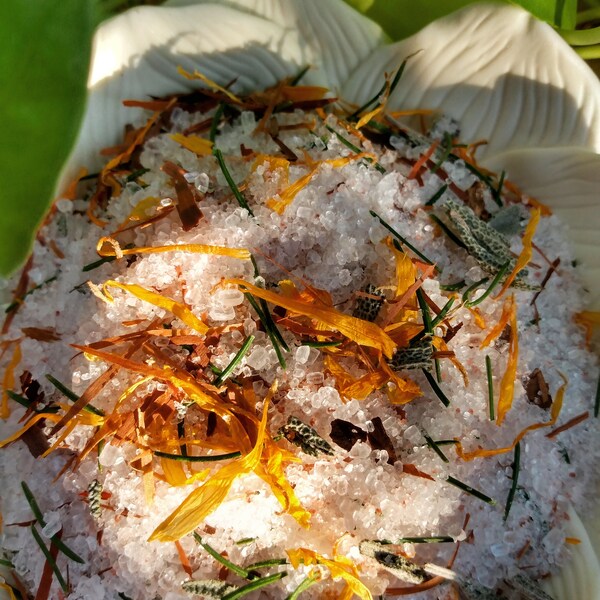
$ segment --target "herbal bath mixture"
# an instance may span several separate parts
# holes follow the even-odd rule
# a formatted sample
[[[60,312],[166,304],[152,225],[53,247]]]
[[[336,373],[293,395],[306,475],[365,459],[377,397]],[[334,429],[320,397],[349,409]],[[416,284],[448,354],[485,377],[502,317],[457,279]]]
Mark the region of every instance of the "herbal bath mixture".
[[[161,599],[262,597],[267,598],[370,598],[378,596],[450,597],[456,585],[467,598],[517,597],[526,588],[532,598],[547,598],[534,581],[558,569],[577,540],[566,536],[567,509],[585,510],[598,479],[599,445],[594,402],[598,362],[586,346],[584,296],[563,227],[539,199],[525,197],[505,173],[493,174],[476,164],[477,145],[462,145],[457,124],[427,110],[388,114],[384,104],[405,66],[363,107],[342,107],[322,88],[301,86],[301,78],[243,98],[193,73],[209,87],[185,96],[127,103],[148,109],[148,121],[127,131],[122,146],[103,150],[109,161],[99,174],[82,174],[53,206],[20,279],[3,285],[17,289],[3,328],[2,469],[3,564],[13,570],[13,587],[37,597]]]

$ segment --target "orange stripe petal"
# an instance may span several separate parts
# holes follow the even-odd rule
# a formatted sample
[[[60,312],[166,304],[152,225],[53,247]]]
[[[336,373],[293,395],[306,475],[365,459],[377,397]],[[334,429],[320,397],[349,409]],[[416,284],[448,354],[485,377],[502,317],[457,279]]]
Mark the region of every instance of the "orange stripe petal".
[[[113,298],[105,288],[112,287],[116,287],[125,291],[135,296],[140,299],[170,312],[180,319],[184,323],[201,334],[205,334],[210,329],[183,304],[162,295],[156,292],[151,291],[136,284],[128,284],[122,283],[112,280],[108,280],[102,285],[102,289],[107,299],[112,302]]]
[[[499,427],[512,406],[514,395],[514,387],[517,374],[518,358],[518,333],[517,326],[516,305],[513,298],[510,320],[511,329],[510,332],[510,342],[508,360],[506,370],[501,381],[499,398],[497,408],[497,417],[496,422]]]
[[[393,355],[396,345],[390,337],[376,324],[353,317],[340,312],[332,307],[320,306],[315,306],[302,301],[283,296],[256,286],[240,279],[231,279],[224,282],[238,285],[256,296],[290,311],[310,317],[339,332],[359,344],[381,350],[389,359]]]
[[[480,349],[487,347],[490,343],[496,339],[502,334],[511,317],[512,312],[514,309],[514,296],[511,295],[505,302],[502,309],[502,313],[499,321],[492,329],[480,345]]]
[[[223,467],[212,477],[189,495],[177,509],[158,526],[150,536],[149,541],[176,541],[194,529],[225,500],[233,483],[237,477],[250,472],[258,466],[261,456],[266,435],[267,416],[269,403],[267,398],[264,403],[263,412],[255,444],[251,451],[243,457],[230,463]]]
[[[516,262],[514,269],[506,279],[500,291],[496,297],[499,297],[508,289],[515,279],[519,272],[521,272],[530,261],[533,254],[533,238],[540,219],[541,211],[539,208],[535,208],[528,223],[522,240],[523,246],[522,250]]]
[[[209,156],[212,154],[213,142],[195,135],[190,135],[186,136],[180,133],[170,134],[171,139],[178,143],[198,156]]]
[[[245,260],[249,260],[251,255],[248,249],[198,244],[176,244],[164,246],[121,248],[116,241],[106,237],[101,237],[97,245],[97,251],[99,255],[103,257],[123,255],[144,254],[175,252],[182,252],[206,254],[225,256]],[[108,244],[112,248],[107,247]]]
[[[489,457],[494,456],[512,451],[515,447],[517,443],[521,441],[527,433],[542,428],[550,427],[555,424],[562,408],[567,381],[565,377],[561,374],[564,382],[557,392],[551,408],[551,418],[549,422],[532,424],[524,429],[517,435],[512,444],[506,447],[493,449],[479,449],[468,452],[464,451],[461,443],[457,440],[455,447],[458,456],[465,461],[469,461],[475,458]]]

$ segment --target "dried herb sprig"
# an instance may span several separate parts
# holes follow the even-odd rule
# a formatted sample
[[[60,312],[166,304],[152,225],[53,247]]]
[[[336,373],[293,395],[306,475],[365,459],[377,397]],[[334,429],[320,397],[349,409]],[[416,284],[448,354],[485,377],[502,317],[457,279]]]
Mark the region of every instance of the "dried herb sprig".
[[[512,482],[506,502],[504,514],[503,519],[505,521],[507,520],[513,503],[517,487],[519,474],[520,470],[520,442],[517,442],[514,449],[514,456],[512,466]]]
[[[226,180],[233,194],[241,207],[247,210],[250,215],[254,217],[254,214],[243,195],[234,181],[227,167],[221,151],[217,148],[213,148],[213,153]]]
[[[381,96],[385,91],[387,82],[384,83],[375,95],[348,116],[348,120],[357,120],[359,115],[372,105],[378,102]],[[407,62],[412,55],[404,59],[394,76],[390,84],[389,95],[393,92],[397,86],[404,72]]]
[[[291,351],[274,321],[269,309],[266,301],[260,297],[259,302],[268,325],[282,347],[287,352]],[[255,279],[261,276],[257,261],[252,253],[250,257],[254,270],[254,275]]]
[[[425,206],[431,206],[435,204],[435,202],[441,198],[448,188],[448,184],[443,184],[435,193],[425,204]]]
[[[465,304],[466,307],[472,307],[476,306],[484,301],[491,293],[494,289],[501,281],[508,270],[510,263],[506,262],[504,266],[499,270],[488,287],[485,291],[481,296],[474,300],[468,300]]]
[[[45,280],[26,291],[23,295],[17,298],[7,306],[4,312],[7,314],[17,309],[23,302],[25,298],[45,285],[54,281],[58,278],[58,274],[55,275]]]
[[[255,335],[250,335],[244,342],[234,357],[230,362],[221,372],[214,381],[214,385],[218,387],[226,380],[243,358],[250,348],[255,338]]]
[[[450,284],[440,284],[440,289],[444,290],[445,291],[457,291],[463,288],[466,284],[464,280],[463,280]]]
[[[374,211],[370,210],[370,214],[380,222],[386,229],[403,244],[426,263],[430,265],[435,264],[402,236],[381,217]],[[435,269],[439,272],[439,267]]]
[[[491,505],[495,505],[496,501],[490,497],[459,480],[449,475],[446,480],[446,481],[452,485]]]
[[[320,580],[320,574],[318,571],[314,571],[307,576],[298,586],[292,593],[287,596],[286,600],[297,600],[301,594],[318,581]]]
[[[10,390],[6,390],[6,394],[13,400],[25,408],[28,409],[32,407],[33,402],[26,397],[18,394]],[[60,411],[60,407],[50,406],[45,406],[40,408],[32,408],[37,413],[56,413]]]
[[[238,458],[242,455],[240,451],[236,451],[224,454],[214,455],[194,456],[173,454],[160,451],[153,451],[153,455],[159,457],[177,461],[194,462],[215,462]]]
[[[276,558],[274,559],[269,559],[251,564],[245,567],[250,573],[255,570],[277,566],[286,565],[290,562],[285,558]]]
[[[452,307],[456,298],[452,297],[446,303],[436,317],[432,320],[431,327],[433,331],[437,325],[442,322]]]
[[[114,256],[109,256],[103,257],[97,260],[87,264],[82,267],[82,272],[88,272],[97,268],[106,263],[110,263],[118,259],[116,255]],[[134,244],[129,243],[123,247],[126,249],[134,248]],[[147,172],[147,168],[142,171]]]
[[[422,368],[422,373],[423,373],[435,394],[436,394],[442,403],[447,407],[450,405],[450,401],[445,394],[438,384],[434,377],[426,370]]]
[[[58,567],[55,560],[50,551],[46,546],[41,536],[37,530],[34,523],[31,527],[31,532],[36,542],[40,548],[52,570],[60,586],[64,593],[68,593],[69,589],[68,585]],[[58,547],[55,542],[51,537],[52,543],[57,547]]]
[[[214,144],[218,131],[219,126],[225,109],[225,105],[222,101],[217,107],[213,116],[211,123],[209,135],[209,140]]]
[[[462,248],[467,249],[467,246],[463,242],[440,218],[433,214],[429,214],[429,218],[438,226],[453,243]]]
[[[494,394],[493,381],[491,358],[487,354],[485,358],[486,368],[486,373],[488,389],[488,395],[489,417],[490,421],[494,421],[495,419]]]
[[[273,322],[269,312],[265,313],[256,301],[256,300],[252,294],[248,292],[243,293],[257,314],[272,344],[277,356],[280,365],[284,370],[286,367],[286,361],[281,351],[279,339],[274,327],[270,324],[275,322]],[[270,318],[266,316],[268,314]]]
[[[336,347],[342,344],[342,341],[319,341],[305,340],[300,340],[300,345],[316,348]]]
[[[238,588],[222,597],[222,600],[237,600],[245,596],[250,593],[269,585],[274,582],[282,579],[287,576],[287,571],[283,571],[270,575],[256,579],[244,586]]]
[[[21,485],[26,499],[36,520],[42,528],[46,526],[46,522],[43,517],[43,514],[34,496],[26,482],[22,481]],[[60,552],[61,552],[70,559],[81,564],[85,564],[85,561],[65,544],[58,536],[58,534],[55,534],[49,537]]]
[[[246,579],[252,578],[249,571],[230,561],[219,553],[207,543],[202,538],[197,532],[193,532],[193,537],[196,542],[209,554],[217,561],[234,573],[243,578]]]
[[[449,536],[418,536],[416,537],[403,537],[396,540],[395,544],[410,543],[417,544],[444,543],[455,543],[456,541],[453,537]]]
[[[71,390],[61,382],[51,375],[46,373],[45,378],[51,383],[66,397],[70,400],[74,402],[78,401],[80,397]],[[105,413],[101,410],[88,403],[83,408],[84,411],[94,414],[98,416],[105,416]]]
[[[420,426],[419,428],[423,437],[428,445],[440,458],[444,463],[449,463],[449,459],[447,458],[439,447],[437,443],[429,436],[427,432],[424,428]]]
[[[325,127],[338,138],[340,142],[357,154],[358,154],[364,151],[362,150],[347,139],[330,126],[326,124]],[[374,161],[369,157],[365,157],[364,160],[373,165],[373,167],[381,173],[386,173],[386,169],[378,162]]]

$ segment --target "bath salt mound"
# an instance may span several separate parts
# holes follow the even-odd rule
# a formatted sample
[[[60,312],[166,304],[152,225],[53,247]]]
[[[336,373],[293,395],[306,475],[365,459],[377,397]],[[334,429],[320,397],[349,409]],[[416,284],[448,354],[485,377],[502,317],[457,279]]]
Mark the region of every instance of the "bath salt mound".
[[[73,404],[45,377],[49,374],[79,396],[101,377],[107,378],[90,403],[104,415],[129,415],[130,423],[75,463],[101,425],[87,415],[46,458],[32,458],[33,437],[55,439],[51,419],[30,430],[30,435],[1,448],[2,552],[27,590],[37,590],[46,561],[31,533],[32,513],[20,483],[24,480],[43,511],[45,525],[34,524],[47,546],[55,533],[84,561],[78,564],[59,553],[56,564],[69,577],[68,599],[182,600],[193,596],[182,587],[183,582],[220,579],[239,587],[248,582],[227,571],[188,533],[175,544],[147,539],[210,475],[199,476],[188,485],[172,485],[157,451],[185,455],[185,445],[177,440],[177,424],[191,454],[221,454],[235,449],[223,423],[192,403],[175,383],[151,377],[131,389],[144,375],[80,350],[82,346],[117,354],[146,367],[185,371],[212,396],[228,401],[245,386],[258,398],[253,415],[242,418],[251,439],[268,403],[267,437],[285,451],[285,479],[311,521],[308,529],[295,519],[267,479],[252,469],[233,479],[225,498],[194,528],[211,547],[239,566],[288,556],[285,552],[303,547],[326,558],[344,557],[373,596],[408,584],[359,549],[362,540],[392,541],[391,551],[419,564],[447,565],[461,542],[451,569],[469,583],[494,590],[524,573],[533,580],[557,571],[569,558],[566,513],[571,506],[583,514],[592,504],[599,474],[600,436],[592,411],[599,366],[575,317],[585,306],[586,293],[580,284],[564,226],[552,215],[543,215],[535,232],[535,249],[524,283],[497,296],[502,283],[476,307],[464,304],[484,295],[494,276],[464,243],[459,246],[445,231],[461,232],[444,207],[467,200],[478,223],[504,218],[507,257],[519,257],[532,209],[513,200],[511,216],[503,216],[492,192],[463,161],[442,152],[454,123],[441,120],[431,132],[411,138],[399,130],[381,147],[346,130],[334,116],[322,117],[297,109],[276,114],[277,136],[264,132],[254,111],[244,111],[220,124],[215,143],[249,206],[240,206],[214,156],[194,153],[173,138],[215,115],[174,108],[160,133],[151,135],[137,153],[139,176],[120,176],[120,189],[96,210],[104,228],[90,224],[87,212],[95,187],[79,184],[80,199],[59,199],[35,242],[28,287],[40,286],[26,297],[3,336],[2,367],[15,375],[9,389],[36,402],[34,411],[61,404],[61,415]],[[440,340],[424,359],[431,369],[400,369],[392,373],[422,390],[410,402],[393,404],[394,379],[382,380],[362,398],[345,392],[350,384],[389,363],[372,348],[357,344],[327,326],[253,297],[257,307],[269,310],[282,338],[278,342],[250,303],[246,288],[226,280],[241,280],[274,294],[307,294],[307,289],[327,292],[331,311],[352,316],[366,297],[373,303],[373,323],[383,330],[394,307],[400,257],[404,256],[418,277],[432,317],[454,296],[454,304],[424,341]],[[250,260],[187,251],[129,254],[94,265],[100,236],[115,238],[121,250],[185,243],[250,249],[259,271]],[[517,486],[513,441],[527,426],[551,421],[551,407],[532,400],[527,388],[533,370],[539,369],[555,403],[565,382],[563,405],[555,425],[530,431],[521,439]],[[490,420],[486,356],[490,361],[496,404],[510,364],[515,338],[519,340],[513,402],[502,423]],[[291,594],[315,567],[289,565],[260,572],[288,574],[250,597],[279,599]],[[177,166],[202,215],[187,231],[179,215],[177,183],[163,168],[167,161]],[[291,415],[312,428],[332,451],[309,453],[284,429]],[[322,579],[302,593],[302,598],[336,597],[346,583],[322,565]],[[516,303],[516,332],[508,323],[483,350],[480,344],[501,319],[511,293]],[[413,291],[395,321],[421,326],[424,312]],[[10,400],[11,414],[0,425],[2,440],[20,430],[26,409]],[[212,474],[237,458],[215,463],[177,463],[187,478],[208,468]],[[179,312],[130,292],[132,284],[178,302]],[[486,458],[460,459],[453,440],[460,440],[464,452],[509,447],[508,451]],[[436,138],[442,143],[416,176],[411,171]],[[182,306],[211,329],[207,335],[193,330]],[[546,434],[588,411],[589,418],[551,437]],[[333,422],[353,426],[356,438],[334,435]],[[445,543],[420,543],[404,539],[444,535]],[[166,416],[160,440],[152,424],[162,410]],[[451,401],[445,408],[430,379]],[[29,397],[25,375],[40,388]],[[292,199],[285,195],[290,186],[304,180]],[[251,345],[237,362],[233,360],[251,335]],[[210,387],[233,361],[228,378]],[[92,489],[102,490],[92,515]],[[444,185],[448,186],[432,207],[427,203]],[[437,598],[441,587],[414,598]],[[347,140],[368,154],[359,159]],[[279,213],[272,206],[287,198],[289,203]],[[551,261],[558,265],[541,287]],[[15,279],[1,283],[6,291],[16,287]],[[50,597],[60,597],[55,577]],[[17,339],[21,358],[12,364]]]

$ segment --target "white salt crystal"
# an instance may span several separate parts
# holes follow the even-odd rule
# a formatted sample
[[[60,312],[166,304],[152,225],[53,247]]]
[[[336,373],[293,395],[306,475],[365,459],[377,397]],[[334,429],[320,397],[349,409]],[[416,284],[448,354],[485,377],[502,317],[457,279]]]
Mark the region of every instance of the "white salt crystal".
[[[313,373],[309,373],[306,377],[306,382],[311,385],[318,385],[322,384],[324,380],[324,376],[323,373],[319,372],[311,372]]]
[[[240,291],[236,289],[227,289],[221,291],[216,297],[216,301],[225,307],[232,307],[240,305],[244,300],[244,294]]]
[[[216,321],[228,321],[232,320],[235,316],[235,310],[233,306],[218,306],[212,308],[209,312],[209,317]]]
[[[362,442],[358,442],[353,446],[348,454],[354,458],[365,458],[371,455],[371,448],[366,444]]]
[[[302,345],[297,348],[295,355],[295,360],[300,364],[305,364],[310,356],[310,352],[311,348],[308,346]]]
[[[268,364],[269,360],[269,355],[266,349],[262,346],[257,346],[252,352],[246,359],[247,364],[254,369],[259,370],[263,368]]]
[[[107,443],[102,450],[100,454],[98,459],[100,464],[104,467],[109,467],[116,466],[123,463],[124,459],[120,449],[113,446]]]
[[[199,173],[194,171],[191,171],[184,173],[184,178],[188,183],[192,183],[199,175]]]
[[[250,111],[243,111],[240,116],[240,122],[241,126],[245,133],[252,133],[256,125],[256,122],[254,113]]]
[[[312,208],[305,206],[299,206],[296,213],[297,217],[303,219],[309,220],[313,218],[314,214]]]
[[[194,180],[194,184],[197,190],[202,194],[208,193],[210,182],[208,175],[205,173],[200,173]]]
[[[51,511],[44,514],[44,520],[46,524],[41,531],[43,535],[47,538],[49,538],[58,533],[62,527],[61,522],[60,514],[56,511]]]
[[[72,213],[73,209],[73,203],[71,200],[62,198],[56,201],[55,205],[58,211],[64,214],[68,214]]]

